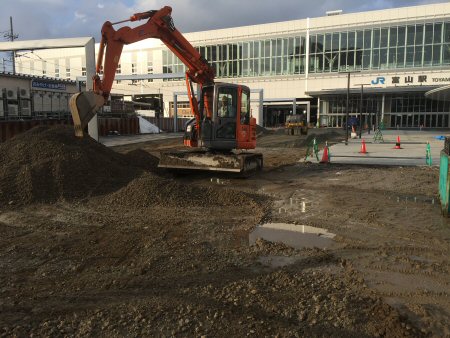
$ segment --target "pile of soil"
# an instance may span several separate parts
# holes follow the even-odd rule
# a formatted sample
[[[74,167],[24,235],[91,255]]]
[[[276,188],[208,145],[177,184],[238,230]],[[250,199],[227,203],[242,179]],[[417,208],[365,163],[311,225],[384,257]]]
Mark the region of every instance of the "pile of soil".
[[[342,133],[336,130],[327,130],[327,132],[325,133],[320,133],[312,131],[305,139],[299,139],[299,141],[296,145],[299,147],[305,147],[312,143],[315,137],[317,144],[325,144],[327,141],[330,145],[330,142],[334,142],[339,139],[342,138]]]
[[[80,139],[75,137],[71,128],[58,126],[59,127],[40,127],[34,128],[0,145],[0,204],[21,205],[37,202],[51,203],[60,200],[82,199],[99,195],[105,203],[110,204],[139,207],[158,206],[175,206],[205,205],[231,206],[238,205],[249,205],[253,199],[243,193],[225,189],[215,189],[177,182],[175,180],[158,175],[158,158],[143,150],[138,149],[124,154],[120,154],[89,138]]]
[[[256,196],[251,196],[246,193],[225,188],[217,188],[197,186],[192,184],[182,184],[174,180],[167,179],[150,172],[146,172],[119,190],[105,197],[103,203],[134,207],[147,207],[154,206],[177,207],[202,206],[240,206],[245,205],[250,206],[256,198]]]
[[[257,137],[264,135],[270,134],[274,133],[273,132],[259,125],[256,125],[256,131]]]
[[[136,167],[149,171],[154,172],[159,172],[158,168],[159,158],[142,149],[136,149],[125,153],[125,157],[129,164]]]
[[[126,158],[89,138],[80,139],[75,137],[71,128],[63,126],[51,127],[40,126],[32,129],[15,137],[0,145],[0,204],[19,205],[34,202],[52,202],[62,199],[72,199],[107,193],[128,182],[136,175],[138,169],[129,167]]]

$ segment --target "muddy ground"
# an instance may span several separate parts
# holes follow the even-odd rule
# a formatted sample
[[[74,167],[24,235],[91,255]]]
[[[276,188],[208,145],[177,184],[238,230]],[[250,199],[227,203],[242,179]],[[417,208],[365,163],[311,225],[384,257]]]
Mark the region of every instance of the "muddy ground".
[[[372,337],[450,337],[450,229],[448,220],[441,218],[437,200],[438,168],[418,167],[369,167],[331,164],[323,166],[301,162],[310,138],[261,131],[257,149],[264,154],[265,167],[262,172],[245,179],[225,175],[193,173],[175,176],[155,168],[159,150],[179,147],[181,140],[151,142],[108,149],[74,141],[67,132],[42,130],[0,146],[0,311],[0,336],[99,336],[110,337],[177,336],[220,337],[225,336]],[[268,222],[307,225],[326,229],[336,235],[333,246],[325,250],[314,248],[298,249],[260,239],[249,246],[249,234],[256,225]],[[342,136],[339,131],[320,130],[317,137],[320,142],[338,142]],[[34,150],[24,146],[31,140]]]

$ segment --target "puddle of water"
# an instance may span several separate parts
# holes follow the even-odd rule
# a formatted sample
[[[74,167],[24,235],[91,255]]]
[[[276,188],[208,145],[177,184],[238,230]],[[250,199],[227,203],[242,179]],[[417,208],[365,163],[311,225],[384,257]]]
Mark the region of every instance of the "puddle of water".
[[[423,257],[412,255],[410,255],[409,258],[414,261],[428,263],[433,263],[434,261]]]
[[[318,248],[323,249],[330,248],[334,243],[333,239],[336,235],[331,233],[324,229],[303,225],[299,225],[280,223],[272,223],[258,226],[249,234],[249,244],[252,245],[256,242],[257,238],[261,238],[268,241],[276,243],[279,242],[296,249],[309,248]]]
[[[263,265],[268,266],[272,268],[277,268],[282,267],[296,263],[299,259],[298,257],[293,257],[279,256],[271,255],[269,256],[262,256],[258,258],[258,262],[262,264]]]
[[[278,213],[287,213],[289,208],[289,210],[291,210],[298,207],[301,213],[306,213],[308,208],[312,207],[312,203],[304,198],[298,199],[294,198],[290,198],[288,202],[286,201],[279,201],[277,204],[279,205],[278,209]]]
[[[433,205],[438,203],[439,202],[437,199],[433,198],[426,197],[420,196],[411,196],[405,195],[403,196],[396,196],[394,197],[388,196],[389,201],[390,200],[396,200],[397,203],[403,202],[420,203],[431,204]]]
[[[217,178],[212,178],[211,177],[210,182],[213,183],[220,185],[228,185],[230,182],[230,180],[223,179]]]

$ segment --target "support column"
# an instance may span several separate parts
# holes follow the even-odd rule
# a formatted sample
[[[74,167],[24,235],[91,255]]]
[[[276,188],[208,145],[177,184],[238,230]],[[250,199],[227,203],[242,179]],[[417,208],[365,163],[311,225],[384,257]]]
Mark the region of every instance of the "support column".
[[[174,118],[174,132],[178,132],[177,121],[177,95],[175,92],[173,96],[174,113],[173,120]]]
[[[93,83],[92,79],[95,74],[96,63],[95,56],[95,42],[93,38],[85,45],[86,70],[86,91],[93,90]],[[99,141],[98,126],[98,118],[97,113],[91,120],[88,124],[88,133],[91,137],[97,141]]]
[[[319,127],[320,127],[320,117],[321,105],[320,96],[317,100],[317,119],[316,126]]]

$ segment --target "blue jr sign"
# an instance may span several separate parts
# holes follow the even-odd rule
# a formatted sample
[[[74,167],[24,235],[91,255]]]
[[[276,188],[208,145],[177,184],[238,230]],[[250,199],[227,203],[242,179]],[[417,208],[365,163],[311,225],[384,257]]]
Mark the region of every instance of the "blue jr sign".
[[[384,85],[385,83],[385,77],[377,77],[376,79],[371,81],[371,84],[375,85],[380,84]]]

